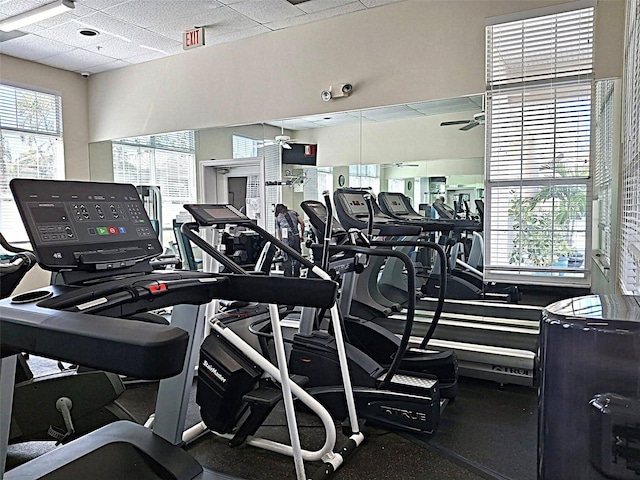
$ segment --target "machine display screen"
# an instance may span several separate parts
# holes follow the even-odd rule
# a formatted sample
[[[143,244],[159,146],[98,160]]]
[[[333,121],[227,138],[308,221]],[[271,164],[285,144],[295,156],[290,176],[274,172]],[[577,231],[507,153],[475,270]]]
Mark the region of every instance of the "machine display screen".
[[[409,214],[409,212],[405,205],[403,200],[400,195],[391,194],[387,194],[385,200],[386,205],[393,214],[398,215],[405,215]]]
[[[364,197],[362,194],[354,193],[343,193],[345,204],[349,214],[353,216],[359,216],[368,215],[369,211]]]
[[[92,257],[92,264],[100,263],[100,256],[107,251],[111,267],[121,259],[147,258],[161,254],[162,248],[134,185],[88,182],[15,179],[11,183],[11,189],[35,252],[41,265],[54,270],[64,268],[88,268],[81,265],[82,259]]]
[[[183,206],[194,218],[199,224],[204,226],[231,223],[241,223],[250,222],[250,219],[230,205],[216,204],[188,204]]]

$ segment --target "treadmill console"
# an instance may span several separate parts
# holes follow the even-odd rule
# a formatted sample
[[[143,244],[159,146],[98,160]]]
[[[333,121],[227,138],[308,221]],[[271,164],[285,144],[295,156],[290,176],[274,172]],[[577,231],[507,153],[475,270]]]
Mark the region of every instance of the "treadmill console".
[[[386,193],[383,200],[391,213],[395,215],[407,215],[410,213],[406,206],[402,197],[400,194]]]
[[[89,182],[21,179],[13,179],[9,184],[39,264],[47,270],[83,270],[90,271],[123,268],[162,254],[162,248],[134,185]]]
[[[235,224],[252,223],[252,220],[230,205],[218,204],[187,204],[183,206],[194,218],[199,225],[204,226],[209,226],[231,224]]]
[[[355,217],[369,216],[369,211],[364,196],[360,193],[342,193],[344,200],[345,209],[347,210],[349,214]]]

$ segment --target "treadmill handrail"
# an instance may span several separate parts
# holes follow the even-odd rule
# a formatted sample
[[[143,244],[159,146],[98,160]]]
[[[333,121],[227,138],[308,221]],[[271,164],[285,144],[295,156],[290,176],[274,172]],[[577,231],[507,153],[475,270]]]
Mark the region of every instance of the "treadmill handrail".
[[[188,342],[188,334],[181,329],[166,325],[73,312],[55,310],[20,304],[15,306],[8,298],[1,302],[0,326],[2,331],[2,350],[9,353],[22,352],[53,358],[93,368],[131,376],[142,379],[154,380],[174,376],[182,370]],[[73,346],[65,349],[63,345]]]

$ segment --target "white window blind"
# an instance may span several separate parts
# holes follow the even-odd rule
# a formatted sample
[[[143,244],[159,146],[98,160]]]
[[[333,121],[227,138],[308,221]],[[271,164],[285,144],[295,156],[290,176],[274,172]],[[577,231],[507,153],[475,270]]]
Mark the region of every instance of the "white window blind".
[[[153,135],[121,139],[113,142],[113,161],[114,181],[124,183],[129,183],[139,186],[159,186],[162,198],[162,216],[163,222],[162,229],[168,233],[162,237],[167,240],[172,238],[172,221],[183,208],[184,203],[192,203],[196,201],[195,160],[195,139],[193,131],[183,131],[157,135]]]
[[[376,194],[380,192],[380,165],[370,165],[349,165],[349,186],[355,188],[369,188]]]
[[[323,191],[329,191],[332,196],[333,190],[333,167],[317,167],[304,169],[304,173],[305,179],[303,184],[304,200],[316,200],[324,203]]]
[[[62,101],[60,95],[36,91],[0,84],[0,230],[9,242],[27,248],[28,239],[9,188],[9,181],[14,178],[64,179],[64,164],[62,112]]]
[[[233,158],[250,158],[258,156],[258,150],[264,141],[244,136],[234,134],[232,137],[232,152]]]
[[[263,175],[265,184],[264,191],[264,200],[256,199],[257,208],[258,213],[267,210],[264,216],[265,222],[265,229],[274,235],[275,231],[274,213],[276,204],[281,203],[282,199],[282,187],[280,184],[282,180],[281,146],[273,144],[266,144],[258,149],[258,156],[263,156],[264,160],[264,170]]]
[[[509,281],[509,277],[530,283],[559,283],[588,284],[585,255],[590,242],[590,224],[587,220],[590,209],[591,181],[590,148],[593,36],[594,8],[582,9],[487,26],[486,159],[485,222],[489,226],[485,242],[485,277],[489,280]]]
[[[622,180],[621,196],[622,200],[621,216],[620,259],[620,284],[623,292],[636,294],[640,294],[640,280],[639,276],[640,258],[640,142],[639,138],[640,132],[640,70],[640,4],[638,0],[627,0],[627,24],[625,46],[625,62],[623,84]]]
[[[597,244],[593,246],[599,253],[600,262],[607,268],[611,263],[611,257],[612,185],[614,109],[614,88],[615,82],[611,80],[601,80],[596,83],[595,91],[594,126],[594,210],[593,214],[596,220],[594,223],[597,227]]]

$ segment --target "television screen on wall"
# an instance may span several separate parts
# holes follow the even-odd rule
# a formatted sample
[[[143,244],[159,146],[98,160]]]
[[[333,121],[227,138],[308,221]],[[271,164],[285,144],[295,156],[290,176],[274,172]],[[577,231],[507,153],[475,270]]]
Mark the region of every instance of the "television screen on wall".
[[[317,150],[317,144],[290,143],[291,149],[282,148],[282,164],[295,165],[316,166]]]

